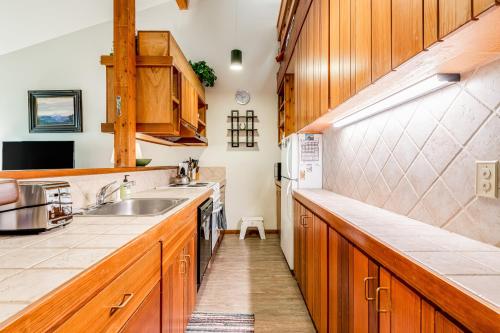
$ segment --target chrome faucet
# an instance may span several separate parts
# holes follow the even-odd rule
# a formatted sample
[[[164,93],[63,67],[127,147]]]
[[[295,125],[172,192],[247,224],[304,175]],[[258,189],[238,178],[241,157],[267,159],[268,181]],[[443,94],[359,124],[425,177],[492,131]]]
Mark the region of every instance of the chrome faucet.
[[[108,195],[107,193],[110,187],[117,183],[117,181],[114,181],[102,187],[98,192],[96,196],[96,206],[100,206],[104,204],[107,198],[116,192],[120,189],[120,186],[119,186],[110,193]]]

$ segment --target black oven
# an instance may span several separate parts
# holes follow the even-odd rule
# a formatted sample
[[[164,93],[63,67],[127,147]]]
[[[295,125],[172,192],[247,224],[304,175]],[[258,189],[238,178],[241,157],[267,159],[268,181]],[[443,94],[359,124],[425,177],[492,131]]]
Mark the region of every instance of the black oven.
[[[212,254],[212,220],[213,202],[211,198],[209,198],[203,203],[198,207],[198,233],[197,256],[197,285],[199,290],[199,288],[206,270],[211,258]]]

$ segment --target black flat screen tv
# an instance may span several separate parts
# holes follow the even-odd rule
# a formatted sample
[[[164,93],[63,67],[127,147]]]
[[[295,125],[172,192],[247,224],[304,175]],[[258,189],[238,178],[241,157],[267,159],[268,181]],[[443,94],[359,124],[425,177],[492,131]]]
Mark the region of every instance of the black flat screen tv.
[[[28,141],[10,142],[4,141],[2,145],[2,170],[20,170],[43,169],[59,169],[74,168],[74,141]]]

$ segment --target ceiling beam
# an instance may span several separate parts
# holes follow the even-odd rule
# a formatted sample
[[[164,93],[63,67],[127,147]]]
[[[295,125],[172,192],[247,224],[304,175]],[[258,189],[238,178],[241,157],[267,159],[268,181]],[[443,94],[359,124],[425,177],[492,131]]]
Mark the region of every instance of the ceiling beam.
[[[176,0],[178,6],[180,10],[187,10],[189,6],[189,0]]]
[[[136,167],[136,161],[135,143],[136,135],[136,66],[135,9],[135,0],[114,0],[114,54],[115,58],[114,71],[114,89],[116,108],[116,119],[114,125],[114,135],[115,167]]]

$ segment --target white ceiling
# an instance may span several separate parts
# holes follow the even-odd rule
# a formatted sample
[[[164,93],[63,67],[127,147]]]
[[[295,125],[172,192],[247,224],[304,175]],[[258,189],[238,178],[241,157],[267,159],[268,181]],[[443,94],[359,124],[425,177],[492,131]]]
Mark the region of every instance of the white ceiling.
[[[113,12],[113,0],[0,0],[0,55],[8,53],[64,35],[111,20]],[[141,11],[172,0],[136,0],[137,11]]]
[[[274,58],[277,51],[276,30],[275,26],[281,0],[191,0],[189,10],[180,12],[174,0],[137,0],[137,14],[136,25],[138,30],[170,30],[188,58],[194,60],[206,60],[208,64],[214,68],[218,77],[217,83],[218,91],[233,91],[238,88],[247,89],[253,92],[262,91],[274,91],[277,66]],[[110,49],[112,45],[112,0],[0,0],[0,56],[11,52],[100,24],[105,23],[107,27]],[[229,70],[230,50],[237,47],[243,51],[243,71],[237,72]]]

